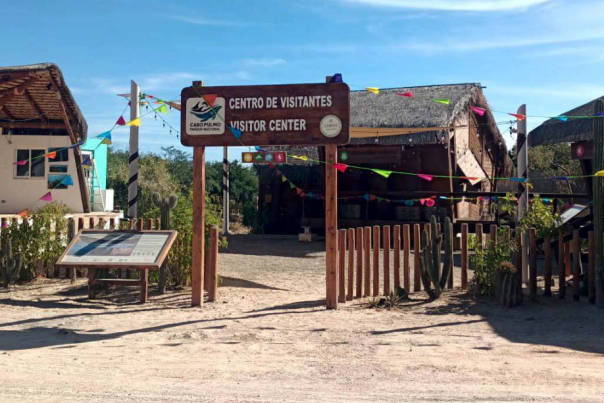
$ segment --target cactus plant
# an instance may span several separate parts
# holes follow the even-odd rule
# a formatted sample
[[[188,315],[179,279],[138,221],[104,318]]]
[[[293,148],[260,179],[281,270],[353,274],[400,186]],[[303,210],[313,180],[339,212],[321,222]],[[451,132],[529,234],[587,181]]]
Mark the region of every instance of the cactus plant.
[[[8,288],[9,284],[14,282],[18,279],[22,264],[22,259],[18,256],[13,258],[12,244],[10,239],[7,239],[4,244],[0,253],[0,269],[4,288]]]
[[[523,299],[521,278],[516,267],[511,262],[502,262],[498,269],[497,288],[497,298],[499,303],[505,307],[513,307],[521,304]]]
[[[172,195],[168,198],[162,198],[158,192],[153,192],[152,197],[153,202],[160,210],[161,217],[160,226],[160,230],[170,230],[170,211],[176,207],[178,199],[176,195]],[[168,268],[165,262],[160,269],[158,287],[160,295],[165,293],[167,280]]]
[[[431,229],[430,234],[424,229],[421,239],[420,262],[419,268],[422,282],[426,291],[430,297],[435,299],[439,298],[447,282],[448,278],[452,271],[452,267],[453,263],[451,259],[453,246],[452,245],[453,232],[451,220],[447,217],[444,224],[444,234],[439,234],[436,217],[432,215],[431,220]],[[441,247],[444,243],[444,260],[441,268]]]

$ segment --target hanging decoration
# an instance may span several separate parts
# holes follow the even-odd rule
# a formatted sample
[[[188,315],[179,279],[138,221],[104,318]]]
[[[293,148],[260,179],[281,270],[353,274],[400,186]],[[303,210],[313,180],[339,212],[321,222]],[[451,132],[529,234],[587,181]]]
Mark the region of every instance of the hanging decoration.
[[[375,94],[379,94],[380,93],[380,89],[376,87],[366,87],[366,90],[370,92]]]
[[[122,126],[126,125],[126,122],[123,116],[120,116],[116,123],[116,125]]]
[[[484,116],[486,110],[482,108],[474,106],[471,106],[471,109],[480,116]]]
[[[409,92],[405,92],[403,93],[397,93],[396,95],[403,97],[413,98],[411,97],[413,97],[413,93]]]
[[[141,123],[140,117],[139,117],[125,123],[128,126],[135,126],[140,127],[140,121]]]
[[[47,202],[52,202],[53,200],[51,192],[47,192],[46,194],[42,196],[39,200]]]
[[[437,103],[446,105],[450,105],[450,99],[434,99],[434,102]]]

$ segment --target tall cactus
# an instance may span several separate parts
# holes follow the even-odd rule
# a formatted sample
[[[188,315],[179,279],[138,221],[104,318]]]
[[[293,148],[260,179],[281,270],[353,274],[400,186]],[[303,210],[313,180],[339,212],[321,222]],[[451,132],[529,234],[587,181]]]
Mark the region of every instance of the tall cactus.
[[[421,239],[420,262],[420,269],[421,279],[425,289],[431,298],[435,299],[439,298],[447,282],[449,275],[451,275],[453,262],[451,259],[453,246],[452,245],[453,232],[451,220],[447,217],[444,224],[444,234],[439,234],[436,217],[432,215],[431,220],[431,229],[430,234],[424,229]],[[441,247],[444,241],[444,260],[441,268]]]
[[[19,279],[19,274],[21,269],[22,263],[21,256],[13,257],[12,244],[10,238],[5,241],[5,242],[0,253],[0,269],[4,288],[8,288],[9,284],[14,282]]]
[[[160,230],[170,230],[170,211],[176,207],[178,199],[176,195],[172,195],[168,198],[162,198],[158,192],[153,192],[152,197],[153,202],[160,210],[161,219],[160,226]],[[165,293],[167,281],[168,268],[165,262],[160,269],[158,287],[160,295]]]
[[[596,297],[596,302],[599,307],[604,308],[604,283],[603,250],[603,205],[604,201],[602,197],[603,183],[603,177],[594,177],[592,182],[593,190],[594,227],[595,233],[596,250],[595,257],[595,273],[596,281],[595,285]],[[594,173],[599,171],[604,170],[604,117],[597,117],[593,119],[594,164]],[[595,102],[594,115],[598,116],[604,112],[604,101],[600,99]]]

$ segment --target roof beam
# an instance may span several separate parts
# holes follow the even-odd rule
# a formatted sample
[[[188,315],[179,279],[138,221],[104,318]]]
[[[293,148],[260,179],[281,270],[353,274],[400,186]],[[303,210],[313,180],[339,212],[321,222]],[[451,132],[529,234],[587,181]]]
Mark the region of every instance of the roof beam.
[[[10,113],[10,111],[5,107],[7,106],[0,106],[0,111],[1,111],[7,116],[9,120],[13,121],[16,120],[15,116]]]
[[[0,90],[0,96],[11,95],[23,95],[23,91],[33,84],[37,81],[37,77],[33,76],[32,76],[22,83],[15,87],[3,90]]]
[[[31,95],[28,90],[25,90],[24,95],[26,99],[30,105],[36,112],[38,114],[41,121],[45,122],[48,120],[45,115],[45,114],[40,107],[35,101]]]

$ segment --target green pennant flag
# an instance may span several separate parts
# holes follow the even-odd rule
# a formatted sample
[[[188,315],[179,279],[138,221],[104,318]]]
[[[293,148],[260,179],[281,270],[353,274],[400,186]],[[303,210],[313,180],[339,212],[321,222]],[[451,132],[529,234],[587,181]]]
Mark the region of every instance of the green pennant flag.
[[[372,171],[386,178],[387,178],[391,175],[392,171],[377,169],[372,169]]]
[[[292,189],[296,189],[296,185],[294,183],[290,182],[289,185],[290,183],[290,188]]]
[[[158,109],[157,107],[156,111],[161,113],[168,114],[169,112],[168,107],[164,104],[162,104]]]
[[[446,105],[450,105],[450,99],[435,99],[434,102]]]

